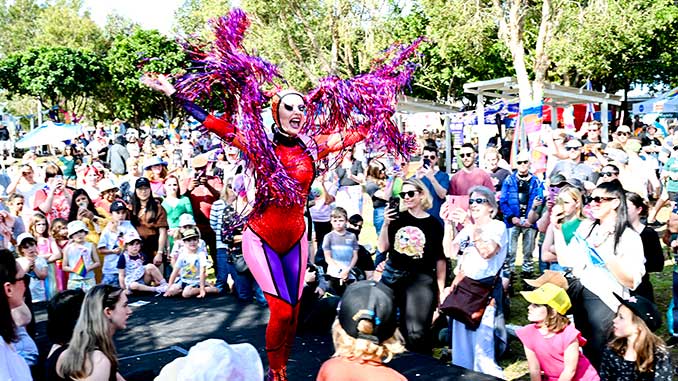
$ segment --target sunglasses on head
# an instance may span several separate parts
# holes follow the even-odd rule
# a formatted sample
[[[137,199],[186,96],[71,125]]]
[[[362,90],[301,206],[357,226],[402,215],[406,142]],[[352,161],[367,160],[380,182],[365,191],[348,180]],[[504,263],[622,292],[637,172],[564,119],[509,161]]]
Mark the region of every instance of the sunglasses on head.
[[[469,199],[469,205],[478,204],[488,203],[489,202],[487,199],[483,198],[471,198],[473,199]]]
[[[611,201],[617,199],[616,197],[595,196],[594,196],[589,198],[590,202],[600,203],[605,202]]]
[[[470,152],[466,153],[460,153],[460,157],[464,158],[465,157],[469,157],[469,158],[473,156],[474,154],[473,152]]]
[[[400,198],[406,198],[406,196],[410,198],[414,197],[420,191],[412,190],[411,191],[401,192],[399,194]]]
[[[602,172],[599,174],[603,177],[610,177],[615,176],[618,174],[615,172]]]
[[[286,110],[291,112],[292,111],[296,108],[297,111],[304,113],[306,110],[306,106],[304,105],[303,104],[294,106],[294,105],[283,104],[283,105]]]
[[[519,161],[515,162],[519,165],[526,164],[529,162],[526,160],[522,160],[524,161]]]

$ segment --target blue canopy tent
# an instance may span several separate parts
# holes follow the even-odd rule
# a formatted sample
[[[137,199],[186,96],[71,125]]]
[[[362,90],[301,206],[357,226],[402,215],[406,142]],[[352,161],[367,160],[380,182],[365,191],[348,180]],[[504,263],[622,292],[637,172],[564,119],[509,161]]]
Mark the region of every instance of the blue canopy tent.
[[[82,126],[74,124],[55,123],[50,121],[48,121],[24,135],[16,144],[16,148],[27,148],[45,145],[50,145],[68,140],[73,140],[82,134]]]
[[[655,98],[647,100],[643,102],[634,104],[633,107],[633,114],[664,113],[678,113],[678,87],[677,87]]]

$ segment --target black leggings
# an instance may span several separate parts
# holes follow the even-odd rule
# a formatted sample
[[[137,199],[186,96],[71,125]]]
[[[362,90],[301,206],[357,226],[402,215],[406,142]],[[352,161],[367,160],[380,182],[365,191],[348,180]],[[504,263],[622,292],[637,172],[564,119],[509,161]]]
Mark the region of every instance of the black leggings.
[[[581,307],[574,310],[574,321],[576,327],[587,341],[583,348],[584,353],[596,370],[600,369],[601,358],[603,350],[612,337],[612,326],[615,313],[596,295],[583,286],[579,301]],[[575,302],[573,299],[573,306]]]
[[[432,350],[431,325],[433,313],[438,302],[438,297],[437,284],[435,279],[432,275],[415,273],[392,286],[395,296],[396,304],[400,311],[400,330],[404,337],[406,342],[406,347],[409,351],[425,354],[430,354]]]

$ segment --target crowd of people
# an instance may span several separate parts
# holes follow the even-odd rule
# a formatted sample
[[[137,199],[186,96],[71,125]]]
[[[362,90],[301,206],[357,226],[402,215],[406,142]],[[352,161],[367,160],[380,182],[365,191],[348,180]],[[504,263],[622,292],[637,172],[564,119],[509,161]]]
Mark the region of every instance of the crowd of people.
[[[587,380],[670,380],[673,374],[667,345],[654,333],[662,326],[649,273],[662,271],[665,259],[662,241],[674,254],[678,246],[678,211],[673,188],[678,127],[663,142],[660,138],[632,137],[622,125],[606,144],[599,141],[599,123],[586,124],[580,134],[554,131],[544,135],[549,167],[542,175],[531,172],[532,152],[518,152],[512,169],[498,148],[486,147],[481,161],[473,144],[463,143],[458,152],[460,169],[450,176],[441,167],[443,153],[431,138],[422,137],[420,154],[410,162],[402,162],[388,153],[367,151],[360,145],[335,169],[312,181],[304,218],[309,258],[304,264],[299,303],[301,331],[334,332],[338,355],[350,362],[325,364],[318,378],[329,379],[359,355],[346,342],[366,339],[374,361],[387,360],[404,350],[430,355],[440,336],[451,349],[452,364],[503,378],[498,359],[507,347],[506,315],[524,313],[510,310],[516,279],[527,280],[528,325],[515,332],[525,348],[531,378]],[[59,303],[76,298],[84,307],[73,307],[62,323],[83,334],[56,337],[48,358],[48,379],[108,379],[117,373],[117,360],[111,339],[116,330],[124,329],[128,315],[127,296],[133,293],[202,298],[214,294],[231,293],[242,302],[279,303],[252,272],[243,252],[247,251],[243,220],[252,207],[253,189],[238,148],[204,134],[175,134],[170,138],[144,137],[132,129],[93,150],[91,142],[109,139],[104,129],[72,142],[58,158],[37,158],[31,151],[7,169],[0,225],[3,294],[3,356],[18,365],[2,370],[15,379],[26,379],[37,364],[32,307],[37,302]],[[333,325],[338,303],[354,289],[357,294],[379,293],[379,302],[389,304],[393,330],[371,327],[364,333],[340,315]],[[456,315],[446,317],[439,307],[471,280],[489,285],[490,295],[475,327]],[[665,206],[673,210],[660,239],[656,217]],[[377,241],[360,244],[364,222],[372,222]],[[126,169],[120,173],[112,171],[112,154],[120,154]],[[517,251],[521,250],[522,264],[516,272]],[[355,298],[343,308],[362,306]],[[85,337],[96,329],[105,329],[101,335]],[[284,337],[280,343],[287,349],[292,343]],[[645,128],[650,137],[656,128]]]

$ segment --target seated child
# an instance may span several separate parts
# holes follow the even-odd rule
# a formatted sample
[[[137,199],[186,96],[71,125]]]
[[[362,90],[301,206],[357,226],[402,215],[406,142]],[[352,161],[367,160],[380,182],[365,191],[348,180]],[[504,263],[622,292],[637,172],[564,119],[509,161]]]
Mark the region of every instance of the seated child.
[[[340,302],[338,316],[332,328],[332,333],[335,349],[334,357],[322,364],[316,381],[343,380],[341,381],[406,380],[404,376],[383,364],[391,360],[394,355],[404,352],[403,340],[397,328],[396,310],[393,304],[393,291],[388,287],[381,283],[365,280],[348,286]]]
[[[661,326],[661,316],[656,306],[649,300],[641,296],[632,296],[626,300],[614,294],[621,304],[613,321],[614,338],[603,351],[601,362],[600,373],[601,380],[629,381],[662,380],[672,380],[674,371],[671,361],[671,356],[662,339],[653,333]]]
[[[152,263],[144,265],[144,257],[141,252],[142,242],[140,237],[136,230],[129,230],[123,238],[124,242],[124,250],[118,259],[117,265],[118,271],[118,280],[122,289],[125,289],[129,295],[132,291],[153,292],[162,293],[167,291],[168,285],[162,276],[159,269]]]
[[[180,216],[179,224],[179,228],[173,231],[174,240],[174,244],[171,251],[170,256],[170,260],[173,268],[179,254],[182,250],[184,246],[184,243],[181,237],[182,232],[187,229],[192,228],[197,228],[197,226],[193,216],[185,213]],[[200,239],[199,244],[198,251],[206,256],[209,262],[210,259],[208,255],[206,244],[204,240]],[[210,265],[208,262],[208,268]]]
[[[92,242],[86,241],[86,237],[89,231],[85,223],[79,220],[74,220],[67,225],[68,230],[69,242],[64,250],[62,270],[70,273],[67,285],[67,289],[71,290],[76,289],[81,289],[86,292],[96,285],[94,269],[100,267],[99,256]]]
[[[101,233],[98,244],[98,250],[100,254],[104,255],[102,274],[102,284],[108,284],[114,286],[119,287],[119,277],[117,265],[120,253],[124,250],[124,237],[126,233],[136,230],[127,217],[129,211],[123,201],[119,200],[114,200],[110,206],[110,220]]]
[[[554,381],[565,379],[572,380],[599,380],[598,374],[589,361],[580,351],[580,347],[587,342],[565,315],[571,306],[570,300],[565,290],[551,283],[545,283],[541,287],[529,292],[524,291],[520,292],[526,300],[531,303],[528,307],[528,319],[532,324],[516,330],[516,334],[523,344],[527,359],[531,379]]]
[[[219,293],[218,289],[212,285],[206,284],[207,268],[207,256],[199,250],[200,234],[198,228],[192,227],[182,231],[183,248],[178,255],[171,275],[169,281],[170,286],[164,295],[168,297],[174,296],[181,293],[184,298],[196,296],[201,299],[208,293]]]

